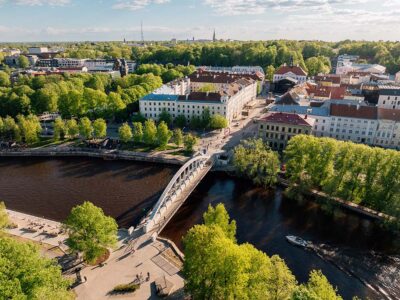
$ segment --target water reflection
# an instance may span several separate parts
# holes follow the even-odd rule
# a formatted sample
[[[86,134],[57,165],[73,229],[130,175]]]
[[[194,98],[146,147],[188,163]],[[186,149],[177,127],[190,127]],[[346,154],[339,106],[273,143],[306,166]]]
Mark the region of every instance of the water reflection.
[[[301,283],[307,280],[309,271],[313,269],[321,269],[331,282],[338,287],[341,294],[347,299],[355,295],[365,298],[367,296],[373,299],[382,299],[373,290],[369,289],[358,279],[342,271],[336,266],[327,260],[328,257],[320,257],[315,253],[292,246],[286,242],[285,236],[291,234],[300,236],[322,247],[323,244],[334,245],[337,257],[344,257],[345,253],[338,249],[346,249],[347,253],[357,257],[360,253],[373,250],[387,253],[396,251],[392,242],[393,236],[381,228],[371,220],[366,220],[354,214],[335,209],[331,214],[325,213],[317,203],[310,201],[296,202],[283,196],[282,190],[266,190],[252,186],[250,182],[229,177],[220,173],[214,173],[207,176],[190,197],[161,234],[171,239],[181,248],[181,238],[190,227],[202,221],[202,215],[209,204],[224,203],[231,217],[237,221],[237,237],[239,242],[249,242],[270,255],[277,254],[283,257]],[[362,273],[366,279],[370,280],[375,274],[365,269]],[[347,264],[350,260],[343,260],[342,264]]]
[[[177,167],[125,161],[104,161],[99,159],[63,158],[52,159],[38,158],[1,158],[0,163],[0,197],[9,208],[60,221],[64,220],[72,207],[87,200],[103,208],[105,212],[115,218],[120,226],[127,227],[137,224],[146,211],[152,207],[177,169]]]

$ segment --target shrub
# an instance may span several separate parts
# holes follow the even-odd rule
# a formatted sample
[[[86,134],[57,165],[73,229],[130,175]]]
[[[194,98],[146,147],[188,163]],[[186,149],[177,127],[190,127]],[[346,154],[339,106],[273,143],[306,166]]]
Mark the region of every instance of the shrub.
[[[134,292],[141,287],[139,286],[141,285],[133,283],[129,283],[127,284],[121,284],[114,287],[113,292],[116,293],[130,293]]]

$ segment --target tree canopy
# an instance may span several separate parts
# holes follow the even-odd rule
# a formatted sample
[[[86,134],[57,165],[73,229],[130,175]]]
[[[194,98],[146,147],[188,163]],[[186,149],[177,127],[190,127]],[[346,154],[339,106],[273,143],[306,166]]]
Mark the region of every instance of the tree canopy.
[[[241,175],[247,176],[248,178],[252,179],[254,183],[266,187],[274,185],[277,181],[277,177],[280,167],[280,162],[278,154],[270,149],[267,144],[264,143],[262,139],[251,139],[249,140],[243,140],[234,150],[233,162],[237,172]]]
[[[31,243],[24,243],[4,236],[0,236],[0,299],[31,299],[36,300],[47,299],[51,300],[66,299],[74,299],[73,294],[67,290],[70,284],[69,280],[64,279],[61,274],[61,268],[55,261],[43,257],[40,252],[38,247]]]
[[[85,260],[91,262],[95,261],[100,256],[103,254],[107,247],[112,247],[116,246],[117,240],[117,231],[118,227],[116,222],[113,218],[106,216],[101,208],[97,207],[91,203],[86,201],[81,205],[74,207],[65,222],[65,225],[69,236],[67,240],[68,246],[73,250],[83,252]]]
[[[231,221],[223,204],[219,204],[215,207],[209,206],[208,211],[203,214],[204,224],[196,225],[189,230],[183,239],[185,258],[183,272],[185,279],[185,290],[195,299],[223,299],[280,300],[299,299],[315,300],[320,299],[341,300],[334,289],[320,271],[313,271],[307,284],[298,286],[296,279],[282,259],[275,255],[270,257],[249,244],[236,244],[236,221]],[[312,295],[316,298],[308,298],[303,295]]]

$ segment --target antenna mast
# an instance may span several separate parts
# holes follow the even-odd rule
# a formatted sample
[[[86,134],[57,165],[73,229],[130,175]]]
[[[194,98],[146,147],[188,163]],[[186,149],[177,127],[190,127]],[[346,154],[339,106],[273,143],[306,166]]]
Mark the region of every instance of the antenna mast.
[[[143,25],[143,21],[141,21],[141,40],[142,44],[144,44],[144,40]]]

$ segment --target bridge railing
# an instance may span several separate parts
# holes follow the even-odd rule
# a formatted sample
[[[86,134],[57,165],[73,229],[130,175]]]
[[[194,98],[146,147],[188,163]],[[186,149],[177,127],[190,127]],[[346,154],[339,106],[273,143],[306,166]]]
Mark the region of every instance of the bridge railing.
[[[161,219],[163,213],[167,210],[168,202],[172,203],[175,199],[180,190],[185,183],[186,179],[195,173],[199,168],[203,167],[205,163],[210,160],[210,156],[203,155],[199,155],[194,157],[188,161],[181,167],[170,181],[152,210],[145,225],[147,233],[155,224],[155,223]]]

